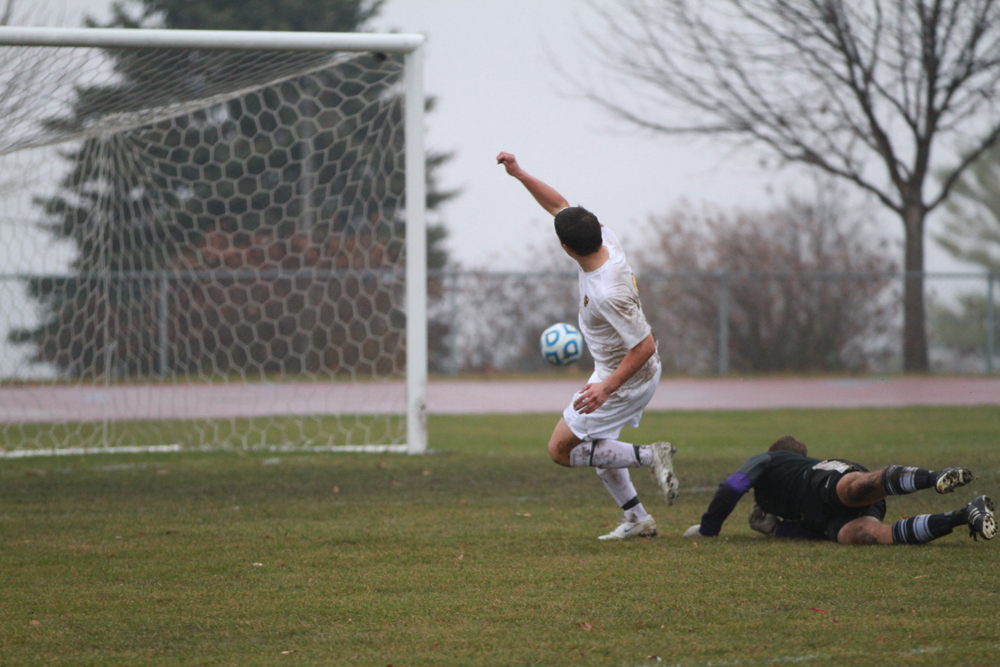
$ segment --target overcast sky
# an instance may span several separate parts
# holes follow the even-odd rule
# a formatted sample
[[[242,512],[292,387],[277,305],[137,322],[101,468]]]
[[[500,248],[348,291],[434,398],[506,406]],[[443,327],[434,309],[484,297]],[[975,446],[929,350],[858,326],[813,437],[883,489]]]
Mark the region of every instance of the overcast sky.
[[[649,214],[664,212],[683,200],[720,206],[764,206],[809,182],[796,168],[777,174],[760,168],[761,152],[737,150],[717,140],[656,137],[623,127],[591,104],[574,97],[572,87],[558,75],[552,57],[571,71],[597,71],[588,65],[581,27],[597,25],[583,0],[388,0],[373,28],[426,34],[425,84],[428,93],[438,97],[438,107],[428,118],[428,147],[455,152],[456,157],[441,170],[444,188],[461,188],[463,193],[443,210],[453,258],[466,266],[501,268],[517,263],[523,246],[555,242],[550,219],[494,159],[500,150],[512,151],[527,170],[553,185],[573,204],[586,205],[628,242],[638,243]],[[104,19],[111,3],[104,0],[38,0],[66,10],[52,12],[62,25],[79,25],[85,12]],[[886,234],[900,238],[901,224],[874,205],[871,213]],[[928,241],[928,270],[952,269],[958,266]]]
[[[525,169],[552,185],[573,204],[585,205],[623,237],[635,236],[651,212],[662,212],[683,198],[725,204],[766,202],[768,181],[757,167],[758,155],[740,155],[707,143],[661,139],[618,125],[593,105],[578,98],[571,85],[560,77],[553,58],[570,70],[580,70],[585,59],[581,27],[593,23],[593,16],[582,0],[481,0],[462,2],[447,0],[389,0],[378,27],[426,34],[426,90],[439,97],[438,107],[429,118],[428,146],[456,152],[456,157],[445,170],[446,186],[462,187],[462,195],[444,211],[454,255],[463,263],[496,265],[496,249],[510,246],[516,250],[526,244],[555,243],[550,220],[518,182],[508,177],[494,159],[501,150],[513,152]]]

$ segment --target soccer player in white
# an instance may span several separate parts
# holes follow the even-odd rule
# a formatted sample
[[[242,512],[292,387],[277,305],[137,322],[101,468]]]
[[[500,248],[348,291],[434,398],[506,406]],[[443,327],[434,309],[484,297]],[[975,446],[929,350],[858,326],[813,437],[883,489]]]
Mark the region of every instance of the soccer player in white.
[[[579,265],[579,327],[595,361],[595,371],[564,412],[549,441],[548,452],[555,463],[569,467],[593,467],[624,514],[621,525],[600,540],[617,540],[656,535],[656,523],[639,501],[627,468],[648,467],[669,504],[677,494],[678,484],[671,465],[675,447],[665,442],[642,446],[620,442],[617,438],[625,425],[638,427],[643,410],[655,392],[662,371],[653,335],[641,307],[633,275],[616,236],[591,213],[582,207],[572,207],[555,189],[524,171],[511,153],[500,152],[497,159],[555,219],[555,230],[565,252]]]

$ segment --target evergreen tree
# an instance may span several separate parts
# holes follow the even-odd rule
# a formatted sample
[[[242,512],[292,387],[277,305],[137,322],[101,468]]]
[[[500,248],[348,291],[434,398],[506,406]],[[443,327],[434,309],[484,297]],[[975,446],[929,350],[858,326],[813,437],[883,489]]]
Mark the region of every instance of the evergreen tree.
[[[987,151],[975,161],[956,183],[946,207],[947,217],[944,222],[942,233],[935,235],[935,241],[956,259],[976,265],[994,274],[1000,274],[1000,144]],[[940,299],[930,299],[928,309],[931,332],[935,341],[961,355],[980,359],[987,349],[986,335],[988,326],[988,297],[981,290],[958,294],[954,304],[950,304]]]
[[[193,109],[118,132],[92,135],[66,156],[74,165],[63,181],[65,193],[38,202],[53,220],[48,227],[57,236],[74,240],[79,251],[74,277],[33,280],[28,287],[49,313],[39,328],[13,332],[12,340],[38,344],[37,358],[75,376],[142,375],[164,370],[156,305],[169,288],[171,319],[168,367],[175,371],[254,374],[310,372],[384,374],[402,365],[401,340],[390,332],[402,325],[399,300],[372,271],[391,266],[400,256],[405,227],[396,213],[402,208],[403,182],[398,170],[383,173],[372,166],[402,163],[401,107],[383,104],[393,94],[391,73],[400,69],[399,57],[367,53],[340,67],[295,75],[322,63],[323,54],[262,54],[253,65],[254,77],[270,76],[277,83],[208,107],[205,98],[222,90],[240,91],[248,81],[246,65],[227,52],[177,52],[151,60],[152,51],[108,51],[119,78],[114,85],[79,88],[72,115],[48,121],[52,128],[71,132],[101,121],[109,113],[120,116],[191,103]],[[327,3],[143,0],[137,13],[117,4],[110,26],[200,29],[302,29],[342,32],[361,28],[378,10],[381,2],[342,0]],[[234,272],[229,280],[173,282],[169,287],[126,273],[149,269]],[[369,271],[364,278],[306,282],[274,273],[300,269]],[[428,155],[428,206],[432,211],[457,193],[438,190],[434,171],[449,155]],[[447,263],[443,224],[429,226],[429,260],[436,269]]]
[[[978,265],[994,273],[1000,273],[1000,144],[985,153],[963,175],[955,185],[951,197],[946,205],[948,216],[944,224],[944,232],[935,236],[936,242],[957,259]]]
[[[138,0],[130,3],[117,2],[112,6],[113,18],[105,27],[160,27],[173,29],[350,32],[362,30],[367,22],[376,16],[386,0],[338,0],[323,2],[311,0],[253,0],[246,2],[235,0]],[[426,210],[433,215],[445,203],[459,194],[459,190],[441,190],[436,170],[453,157],[453,153],[428,150],[426,170],[428,180]],[[427,231],[428,269],[444,269],[450,257],[444,245],[448,231],[440,219],[430,218]],[[428,98],[427,111],[433,110],[434,98]],[[138,4],[138,12],[130,11]]]

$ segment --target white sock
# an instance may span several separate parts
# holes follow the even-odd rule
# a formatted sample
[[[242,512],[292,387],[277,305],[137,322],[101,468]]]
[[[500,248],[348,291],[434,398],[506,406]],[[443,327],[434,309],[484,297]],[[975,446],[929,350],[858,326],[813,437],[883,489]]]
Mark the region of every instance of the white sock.
[[[652,459],[652,449],[649,445],[639,446],[608,439],[582,443],[570,451],[570,467],[624,468],[641,467],[651,465]]]
[[[608,491],[618,505],[623,509],[625,521],[636,523],[646,518],[648,514],[638,499],[636,491],[631,481],[628,470],[624,468],[608,469],[598,467],[596,471]]]

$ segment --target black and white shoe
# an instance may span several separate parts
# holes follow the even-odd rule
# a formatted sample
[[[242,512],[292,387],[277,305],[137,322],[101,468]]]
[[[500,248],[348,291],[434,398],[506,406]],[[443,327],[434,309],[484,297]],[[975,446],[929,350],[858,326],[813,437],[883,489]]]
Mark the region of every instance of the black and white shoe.
[[[652,516],[648,516],[638,522],[632,522],[625,520],[612,532],[598,537],[599,540],[623,540],[644,537],[653,537],[657,535],[657,530],[655,522]]]
[[[650,469],[653,480],[659,488],[668,505],[672,505],[678,493],[679,483],[673,469],[673,457],[676,452],[676,447],[667,442],[660,442],[652,444],[653,461]]]
[[[969,503],[967,507],[968,516],[967,520],[970,531],[970,535],[976,540],[980,536],[987,540],[993,539],[997,531],[997,526],[994,514],[995,507],[993,501],[987,496],[979,496]]]
[[[937,480],[935,486],[936,491],[941,494],[953,492],[957,488],[970,483],[974,478],[972,471],[966,468],[951,467],[953,468],[947,468],[940,472]]]

